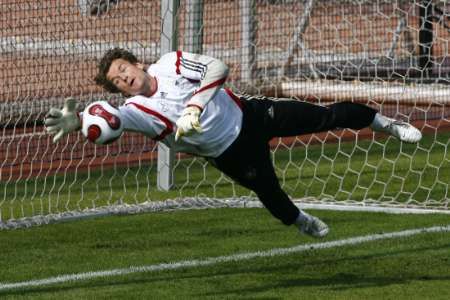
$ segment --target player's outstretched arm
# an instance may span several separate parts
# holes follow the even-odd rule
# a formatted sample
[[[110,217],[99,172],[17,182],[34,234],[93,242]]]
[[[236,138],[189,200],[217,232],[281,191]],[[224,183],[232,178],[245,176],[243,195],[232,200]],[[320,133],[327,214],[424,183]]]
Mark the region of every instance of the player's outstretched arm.
[[[64,105],[62,109],[56,108],[51,108],[44,121],[46,130],[49,134],[54,135],[53,140],[54,143],[58,142],[65,135],[70,133],[81,129],[81,122],[78,114],[76,110],[77,105],[77,101],[73,98],[66,98]]]

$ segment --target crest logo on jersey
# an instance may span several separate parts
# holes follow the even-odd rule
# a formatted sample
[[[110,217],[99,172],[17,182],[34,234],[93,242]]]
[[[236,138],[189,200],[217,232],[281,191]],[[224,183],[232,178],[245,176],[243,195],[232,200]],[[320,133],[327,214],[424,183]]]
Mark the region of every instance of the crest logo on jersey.
[[[164,100],[159,100],[158,103],[162,112],[167,112],[169,110],[168,105]]]

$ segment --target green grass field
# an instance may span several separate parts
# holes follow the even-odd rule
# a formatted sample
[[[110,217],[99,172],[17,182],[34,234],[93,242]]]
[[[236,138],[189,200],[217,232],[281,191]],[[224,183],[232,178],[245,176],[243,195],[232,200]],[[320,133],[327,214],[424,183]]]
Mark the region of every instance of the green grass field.
[[[0,298],[11,299],[230,299],[448,299],[450,295],[450,232],[421,234],[406,238],[399,238],[292,254],[165,271],[147,272],[46,285],[35,287],[0,291]],[[311,238],[300,235],[294,227],[286,227],[275,220],[263,209],[235,209],[229,208],[101,218],[13,231],[1,231],[0,280],[1,284],[47,278],[59,275],[156,264],[251,252],[318,242]],[[368,213],[312,211],[330,224],[331,232],[325,241],[400,230],[450,224],[450,215],[392,215],[381,213]]]
[[[311,211],[330,224],[331,232],[324,240],[316,240],[299,234],[296,228],[283,226],[264,209],[222,208],[145,214],[130,216],[113,216],[10,231],[0,231],[0,298],[11,299],[283,299],[450,299],[450,232],[424,233],[408,237],[381,240],[324,249],[314,249],[290,254],[166,270],[94,278],[9,289],[1,289],[4,284],[44,279],[64,275],[205,259],[302,245],[403,230],[450,225],[450,215],[395,215],[382,213]],[[274,161],[284,187],[294,197],[306,196],[333,197],[339,200],[371,198],[400,201],[431,199],[448,199],[448,185],[450,178],[449,133],[426,137],[418,145],[405,145],[390,138],[386,141],[317,145],[294,147],[289,151],[277,150],[274,155]],[[248,191],[232,184],[217,171],[205,166],[203,160],[180,160],[176,168],[177,188],[168,193],[158,192],[154,185],[156,168],[147,166],[74,173],[34,180],[2,183],[4,199],[1,204],[2,219],[25,216],[31,213],[47,213],[122,202],[132,203],[185,196],[202,195],[214,197],[248,195]]]

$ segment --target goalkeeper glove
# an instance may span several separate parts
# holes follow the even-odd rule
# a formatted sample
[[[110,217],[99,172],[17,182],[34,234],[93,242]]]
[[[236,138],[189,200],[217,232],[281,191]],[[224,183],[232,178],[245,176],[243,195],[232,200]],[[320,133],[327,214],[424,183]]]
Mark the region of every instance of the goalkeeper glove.
[[[194,133],[194,132],[201,133],[202,129],[200,123],[200,115],[202,111],[199,107],[195,106],[188,106],[183,110],[182,115],[176,122],[177,128],[175,138],[175,142],[181,137],[185,135],[190,135]]]
[[[66,98],[63,109],[51,108],[45,119],[46,131],[50,134],[54,135],[53,140],[54,143],[58,142],[63,136],[70,133],[80,129],[81,127],[81,122],[78,115],[76,111],[77,101],[72,98]]]

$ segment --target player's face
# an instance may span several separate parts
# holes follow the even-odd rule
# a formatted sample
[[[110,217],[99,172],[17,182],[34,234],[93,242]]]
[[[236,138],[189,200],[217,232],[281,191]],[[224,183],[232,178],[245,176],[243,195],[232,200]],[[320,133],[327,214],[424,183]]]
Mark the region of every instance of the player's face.
[[[136,95],[151,96],[156,90],[157,86],[156,79],[144,71],[144,65],[139,63],[133,64],[123,59],[117,59],[112,62],[107,74],[107,78],[112,81],[115,86],[124,94],[133,96]]]

